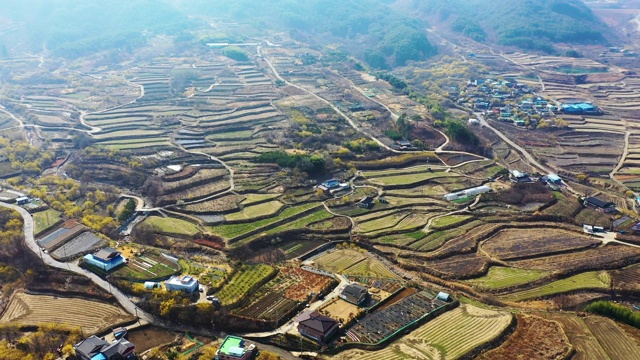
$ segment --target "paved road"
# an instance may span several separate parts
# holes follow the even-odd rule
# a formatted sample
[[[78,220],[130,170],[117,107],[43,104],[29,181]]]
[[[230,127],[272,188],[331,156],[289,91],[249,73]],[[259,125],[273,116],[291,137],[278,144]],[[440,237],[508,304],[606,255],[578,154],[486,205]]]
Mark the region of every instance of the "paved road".
[[[24,222],[24,237],[26,246],[37,255],[41,257],[45,264],[56,268],[71,271],[89,278],[97,285],[106,291],[110,292],[117,300],[120,305],[127,311],[132,314],[137,314],[142,322],[152,323],[157,322],[152,315],[145,312],[140,309],[133,303],[129,297],[97,275],[80,267],[75,263],[66,263],[60,262],[54,259],[48,254],[43,252],[34,239],[34,225],[32,216],[24,209],[18,206],[0,202],[0,206],[12,209],[19,212],[23,218]]]

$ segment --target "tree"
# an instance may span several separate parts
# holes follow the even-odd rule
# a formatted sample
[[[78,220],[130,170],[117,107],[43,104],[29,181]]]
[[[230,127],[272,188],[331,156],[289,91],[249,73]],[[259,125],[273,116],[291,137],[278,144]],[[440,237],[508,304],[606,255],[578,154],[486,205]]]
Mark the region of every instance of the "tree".
[[[160,303],[160,315],[163,316],[168,316],[176,305],[176,301],[174,298],[170,298]]]

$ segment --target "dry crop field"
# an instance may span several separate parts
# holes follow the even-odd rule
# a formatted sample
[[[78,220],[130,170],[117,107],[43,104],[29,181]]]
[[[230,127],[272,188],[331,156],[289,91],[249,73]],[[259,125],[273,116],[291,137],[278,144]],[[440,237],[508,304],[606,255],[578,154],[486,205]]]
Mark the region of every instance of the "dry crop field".
[[[45,295],[31,295],[19,292],[14,295],[6,311],[0,319],[0,323],[10,323],[14,324],[36,326],[41,323],[55,323],[82,328],[85,334],[94,332],[127,320],[131,319],[131,316],[121,309],[112,305],[96,301]]]

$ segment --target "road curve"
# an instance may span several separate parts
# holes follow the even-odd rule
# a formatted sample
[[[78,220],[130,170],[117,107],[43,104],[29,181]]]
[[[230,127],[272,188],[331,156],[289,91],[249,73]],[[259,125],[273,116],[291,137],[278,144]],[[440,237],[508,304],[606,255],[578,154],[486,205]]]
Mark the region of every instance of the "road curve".
[[[25,245],[33,252],[40,257],[46,265],[56,268],[70,271],[89,278],[97,285],[114,296],[120,305],[130,314],[137,315],[142,322],[153,323],[157,323],[157,320],[150,314],[145,312],[136,306],[127,295],[123,293],[117,288],[101,278],[97,275],[87,270],[80,267],[75,263],[64,263],[56,260],[42,250],[35,241],[34,234],[34,225],[32,216],[26,210],[21,207],[14,205],[0,202],[0,206],[14,210],[20,213],[24,221],[24,235]]]

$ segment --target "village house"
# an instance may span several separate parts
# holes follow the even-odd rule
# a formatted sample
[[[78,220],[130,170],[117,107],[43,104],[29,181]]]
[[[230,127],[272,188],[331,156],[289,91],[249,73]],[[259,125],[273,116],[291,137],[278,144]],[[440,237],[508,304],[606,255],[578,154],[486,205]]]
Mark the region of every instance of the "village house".
[[[83,360],[121,360],[132,359],[136,357],[135,352],[135,345],[123,338],[120,339],[110,344],[104,340],[93,335],[88,338],[80,342],[74,346],[76,356]]]
[[[602,200],[596,197],[587,197],[584,201],[584,206],[596,209],[596,210],[607,213],[612,213],[616,211],[616,207],[615,203]]]
[[[366,299],[368,295],[367,288],[358,284],[351,284],[346,286],[340,295],[340,299],[341,298],[346,301],[356,305],[361,305]]]
[[[368,196],[362,199],[357,203],[358,207],[366,209],[370,209],[373,205],[374,198],[370,196]]]
[[[317,186],[317,188],[323,191],[328,191],[339,188],[340,186],[340,181],[336,179],[332,179],[324,182]]]
[[[190,276],[186,275],[184,276],[174,276],[169,279],[165,281],[165,288],[170,291],[183,291],[188,293],[192,293],[198,290],[199,286],[198,280]]]
[[[85,263],[98,268],[104,271],[109,271],[124,263],[124,259],[119,251],[109,247],[107,247],[93,254],[88,254],[83,258]]]
[[[219,349],[216,351],[215,360],[247,360],[255,358],[256,352],[256,348],[254,344],[246,346],[245,341],[243,338],[236,336],[228,335],[224,340]]]
[[[339,328],[339,324],[338,321],[323,315],[317,312],[313,312],[309,314],[309,318],[299,322],[298,329],[299,333],[320,343],[325,343],[333,337],[337,332]]]

